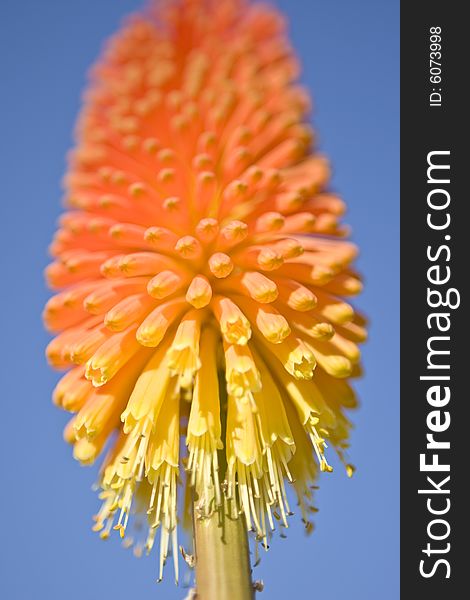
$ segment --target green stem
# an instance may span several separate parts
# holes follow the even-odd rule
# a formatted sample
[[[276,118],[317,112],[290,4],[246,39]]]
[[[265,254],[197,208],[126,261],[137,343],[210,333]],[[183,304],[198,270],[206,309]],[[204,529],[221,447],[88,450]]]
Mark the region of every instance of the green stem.
[[[249,547],[246,529],[243,517],[235,518],[231,517],[226,506],[221,508],[208,517],[199,518],[196,505],[194,505],[194,529],[196,560],[196,582],[197,600],[252,600],[254,596],[249,557]]]

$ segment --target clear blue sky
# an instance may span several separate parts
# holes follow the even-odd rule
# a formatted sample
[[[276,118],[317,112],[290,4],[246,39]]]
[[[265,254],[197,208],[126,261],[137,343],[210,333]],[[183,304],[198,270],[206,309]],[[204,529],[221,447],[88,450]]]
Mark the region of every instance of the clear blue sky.
[[[69,600],[185,598],[185,590],[173,586],[171,568],[163,584],[156,586],[157,556],[137,560],[114,540],[103,542],[90,531],[90,518],[99,504],[91,488],[96,471],[79,467],[60,435],[67,416],[53,407],[49,398],[57,376],[46,365],[42,355],[48,339],[39,317],[48,294],[43,284],[42,270],[47,262],[46,252],[60,209],[60,183],[87,69],[95,59],[104,39],[116,29],[123,15],[141,6],[140,0],[2,0],[0,50],[2,89],[0,100],[1,215],[2,343],[0,347],[2,375],[0,455],[2,461],[0,595],[7,600]],[[331,158],[335,172],[333,184],[349,204],[347,219],[361,248],[360,268],[366,275],[366,289],[359,302],[371,319],[370,342],[363,348],[366,376],[357,386],[362,397],[362,407],[356,415],[351,456],[359,471],[351,481],[340,470],[322,479],[317,501],[320,508],[314,535],[307,539],[294,521],[287,539],[276,539],[254,574],[267,584],[259,599],[324,598],[331,600],[394,600],[398,598],[399,474],[398,386],[399,256],[399,177],[398,0],[279,0],[278,5],[289,15],[293,40],[304,64],[303,80],[313,92],[316,106],[314,121],[322,148]]]

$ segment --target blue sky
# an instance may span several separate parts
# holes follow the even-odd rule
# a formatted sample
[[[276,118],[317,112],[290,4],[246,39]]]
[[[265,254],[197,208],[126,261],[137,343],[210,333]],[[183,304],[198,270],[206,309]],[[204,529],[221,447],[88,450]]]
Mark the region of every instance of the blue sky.
[[[116,29],[122,17],[142,5],[138,0],[6,0],[2,2],[1,69],[2,74],[0,155],[2,168],[1,235],[2,313],[2,432],[0,446],[3,479],[0,500],[2,531],[0,591],[6,600],[102,598],[183,599],[186,590],[174,587],[170,568],[165,581],[157,586],[157,556],[138,560],[120,548],[118,540],[103,542],[90,531],[90,519],[99,502],[91,487],[97,471],[76,465],[60,434],[67,417],[51,405],[50,394],[57,377],[46,365],[43,354],[48,338],[41,325],[40,314],[48,293],[43,284],[42,270],[47,263],[46,249],[60,211],[61,180],[87,69],[95,59],[105,38]],[[292,39],[304,65],[303,80],[313,93],[315,108],[313,118],[321,149],[330,156],[334,169],[333,187],[348,202],[347,222],[352,225],[355,240],[361,247],[360,267],[367,285],[358,303],[371,319],[370,339],[363,352],[366,375],[357,385],[363,404],[354,417],[351,457],[359,470],[351,481],[339,470],[321,480],[315,533],[307,539],[295,519],[286,539],[276,539],[253,575],[267,586],[259,598],[273,600],[289,597],[361,600],[398,599],[399,501],[399,366],[398,343],[399,303],[399,104],[399,9],[397,0],[279,0],[278,5],[289,17]]]

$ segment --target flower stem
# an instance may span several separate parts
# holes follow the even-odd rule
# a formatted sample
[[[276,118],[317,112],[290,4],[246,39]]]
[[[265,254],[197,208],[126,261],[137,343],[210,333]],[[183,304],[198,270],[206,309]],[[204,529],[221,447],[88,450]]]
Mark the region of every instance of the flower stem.
[[[254,596],[249,557],[249,548],[247,534],[243,517],[235,518],[231,517],[227,506],[222,507],[208,517],[198,518],[196,503],[193,508],[194,512],[194,525],[196,560],[196,580],[197,600],[252,600]]]

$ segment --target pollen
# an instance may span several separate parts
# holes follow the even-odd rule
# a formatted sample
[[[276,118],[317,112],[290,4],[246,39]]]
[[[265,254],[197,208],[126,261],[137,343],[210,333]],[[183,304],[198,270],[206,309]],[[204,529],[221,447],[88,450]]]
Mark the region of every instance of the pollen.
[[[340,221],[345,203],[328,189],[330,170],[327,159],[316,151],[308,124],[309,96],[298,82],[298,62],[287,40],[283,17],[272,8],[239,0],[156,0],[145,14],[132,17],[110,41],[92,74],[65,180],[67,207],[51,246],[53,261],[45,273],[55,293],[45,307],[44,322],[55,336],[47,348],[47,358],[54,367],[67,370],[54,390],[54,404],[75,414],[63,434],[80,463],[91,464],[107,449],[100,475],[102,505],[93,528],[105,539],[115,531],[139,555],[151,551],[159,535],[158,567],[159,579],[170,552],[178,575],[177,526],[189,509],[179,498],[196,497],[201,519],[227,504],[266,549],[275,526],[287,527],[292,513],[288,500],[292,490],[307,531],[311,532],[312,488],[320,472],[332,471],[326,455],[335,451],[350,477],[354,471],[346,456],[351,425],[344,411],[357,405],[350,379],[360,374],[359,344],[366,339],[366,322],[350,301],[363,287],[353,264],[357,252]]]

